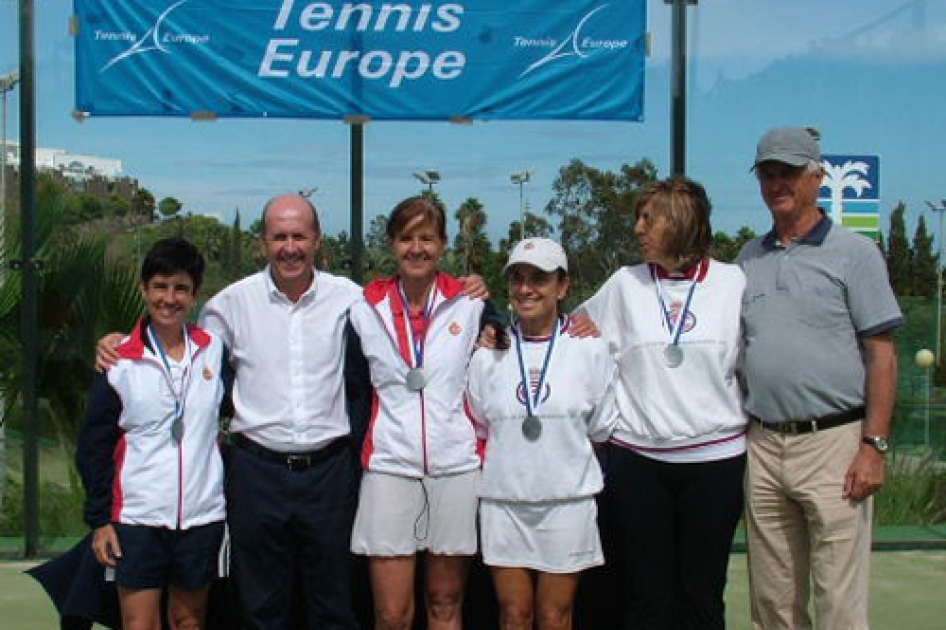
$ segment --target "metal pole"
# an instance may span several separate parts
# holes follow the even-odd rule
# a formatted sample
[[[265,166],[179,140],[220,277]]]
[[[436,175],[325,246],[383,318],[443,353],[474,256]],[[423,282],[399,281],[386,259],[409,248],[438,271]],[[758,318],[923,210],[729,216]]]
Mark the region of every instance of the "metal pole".
[[[525,240],[525,234],[524,230],[525,226],[524,205],[524,180],[520,178],[519,185],[519,203],[520,225],[520,240]]]
[[[934,213],[938,214],[938,237],[937,284],[937,302],[935,336],[935,344],[933,350],[937,369],[939,368],[941,359],[942,300],[943,290],[943,214],[946,213],[946,200],[941,200],[939,207],[928,200],[926,204]]]
[[[926,387],[925,412],[924,416],[925,420],[924,446],[929,447],[930,443],[930,406],[931,390],[932,368],[926,368]]]
[[[6,128],[7,110],[7,90],[2,89],[2,145],[0,145],[0,287],[5,283],[7,266],[6,257],[6,174],[7,136]],[[0,395],[0,509],[2,509],[7,493],[7,483],[8,465],[6,435],[6,419],[2,410],[6,408],[5,401],[2,395]]]
[[[943,271],[942,273],[943,262],[943,215],[946,210],[946,204],[937,209],[939,222],[938,246],[937,275],[937,308],[935,346],[935,358],[937,369],[939,368],[941,359],[941,341],[942,319]]]
[[[6,179],[7,131],[7,91],[4,86],[0,86],[0,90],[2,90],[2,145],[0,145],[0,285],[6,277],[6,187]]]
[[[350,250],[352,261],[351,277],[354,282],[362,284],[364,280],[364,243],[363,236],[364,202],[364,124],[360,122],[352,122],[351,127],[350,139],[351,145],[351,227]]]
[[[519,204],[520,226],[520,241],[525,239],[525,213],[524,190],[524,184],[530,181],[532,173],[532,171],[523,171],[511,175],[510,179],[512,183],[518,185],[519,189]]]
[[[8,93],[12,91],[20,81],[19,71],[13,71],[0,77],[0,95],[2,95],[2,138],[0,146],[0,181],[0,283],[6,276],[7,267],[6,252],[6,217],[7,207],[6,203],[7,193],[6,183],[7,153],[7,115]]]
[[[686,26],[687,4],[691,3],[695,4],[695,0],[664,0],[673,2],[672,13],[672,120],[671,171],[673,176],[682,176],[686,174],[686,154],[687,134],[686,101],[687,89]]]
[[[23,275],[22,320],[22,342],[24,366],[22,392],[25,430],[23,476],[24,482],[24,513],[25,557],[35,558],[38,551],[39,529],[38,441],[39,423],[36,389],[37,327],[37,273],[39,265],[35,259],[36,199],[35,175],[34,46],[34,16],[32,0],[21,0],[20,5],[20,75],[22,83],[20,91],[20,181],[22,237],[22,256],[21,267]]]

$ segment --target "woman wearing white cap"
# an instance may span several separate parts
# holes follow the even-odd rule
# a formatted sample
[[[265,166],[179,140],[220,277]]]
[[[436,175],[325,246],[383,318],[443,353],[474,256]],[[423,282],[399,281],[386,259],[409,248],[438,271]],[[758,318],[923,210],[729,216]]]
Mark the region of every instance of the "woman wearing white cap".
[[[579,339],[566,334],[568,322],[559,308],[568,291],[567,259],[559,243],[534,237],[517,244],[504,270],[517,320],[510,330],[513,342],[510,350],[479,350],[472,359],[468,377],[468,407],[480,438],[486,440],[481,486],[480,522],[483,560],[491,568],[499,602],[501,629],[565,630],[572,628],[572,611],[580,571],[603,563],[594,496],[603,488],[602,474],[591,443],[608,439],[616,420],[613,385],[616,367],[603,339]]]
[[[608,476],[604,497],[615,519],[602,519],[603,530],[614,536],[619,578],[615,587],[624,618],[620,628],[722,630],[725,626],[723,595],[732,537],[742,510],[747,422],[741,408],[741,395],[736,372],[740,354],[740,307],[746,281],[740,268],[711,259],[710,203],[702,186],[683,177],[648,184],[638,197],[636,231],[645,263],[620,269],[581,307],[600,327],[617,358],[619,369],[616,396],[620,418],[607,450]]]

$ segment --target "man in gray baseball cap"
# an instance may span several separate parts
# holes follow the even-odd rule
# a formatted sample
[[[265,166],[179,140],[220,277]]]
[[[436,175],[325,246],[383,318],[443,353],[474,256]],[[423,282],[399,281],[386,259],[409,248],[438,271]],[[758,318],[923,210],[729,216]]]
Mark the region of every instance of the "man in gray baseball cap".
[[[796,167],[804,166],[811,162],[820,163],[821,159],[820,151],[814,130],[808,128],[792,127],[774,128],[766,133],[759,142],[757,148],[754,169],[764,162],[777,162]]]
[[[743,303],[745,407],[750,420],[746,490],[747,525],[753,626],[762,630],[813,629],[808,607],[809,592],[813,592],[819,630],[866,630],[872,498],[884,482],[884,462],[896,394],[897,364],[892,332],[904,321],[888,281],[885,262],[874,242],[834,223],[817,205],[823,175],[817,138],[804,127],[785,127],[767,131],[758,144],[753,169],[774,223],[771,232],[744,245],[738,260],[748,278]]]

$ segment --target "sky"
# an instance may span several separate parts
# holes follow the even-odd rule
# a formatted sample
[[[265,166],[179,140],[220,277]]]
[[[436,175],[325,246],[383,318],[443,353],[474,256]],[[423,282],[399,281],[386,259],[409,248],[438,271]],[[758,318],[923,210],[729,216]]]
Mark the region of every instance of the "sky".
[[[926,202],[946,199],[946,30],[946,2],[939,0],[703,0],[689,11],[688,56],[689,61],[687,174],[705,184],[714,204],[713,227],[733,234],[743,225],[761,233],[770,225],[750,168],[758,138],[772,126],[809,125],[820,128],[824,153],[880,156],[882,227],[887,230],[889,212],[901,201],[907,204],[909,226],[925,211],[932,221]],[[223,120],[213,122],[152,118],[92,118],[78,124],[70,115],[74,107],[74,56],[68,25],[71,0],[36,1],[37,146],[122,160],[125,172],[160,199],[170,195],[183,202],[185,212],[215,216],[229,223],[238,209],[245,227],[258,217],[264,202],[277,193],[317,187],[314,197],[329,235],[349,228],[349,127],[337,121]],[[671,9],[663,0],[647,0],[651,53],[646,63],[645,122],[493,121],[461,126],[444,122],[372,122],[365,127],[365,224],[424,187],[411,173],[436,169],[442,178],[436,189],[451,213],[470,196],[481,200],[489,217],[488,232],[497,241],[519,215],[519,188],[510,181],[511,174],[527,170],[534,174],[523,190],[531,211],[540,213],[553,195],[552,184],[561,168],[575,158],[597,168],[612,170],[648,157],[665,177],[670,171]],[[14,0],[0,0],[0,74],[18,68],[18,3]],[[18,89],[8,97],[8,138],[18,140]]]

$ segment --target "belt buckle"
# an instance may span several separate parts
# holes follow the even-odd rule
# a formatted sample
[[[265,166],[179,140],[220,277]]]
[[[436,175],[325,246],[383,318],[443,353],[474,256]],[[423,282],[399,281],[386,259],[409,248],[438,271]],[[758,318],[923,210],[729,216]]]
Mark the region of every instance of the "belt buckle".
[[[291,471],[306,470],[311,464],[311,458],[307,455],[286,455],[286,466]]]
[[[792,435],[798,435],[810,433],[816,433],[818,430],[816,419],[811,419],[809,420],[797,420],[787,423],[787,430],[786,432]]]

